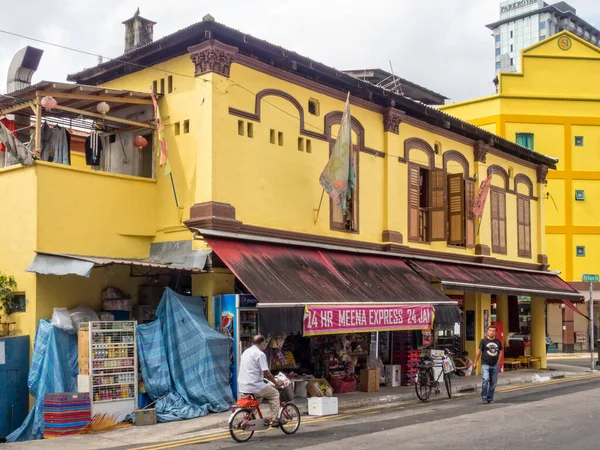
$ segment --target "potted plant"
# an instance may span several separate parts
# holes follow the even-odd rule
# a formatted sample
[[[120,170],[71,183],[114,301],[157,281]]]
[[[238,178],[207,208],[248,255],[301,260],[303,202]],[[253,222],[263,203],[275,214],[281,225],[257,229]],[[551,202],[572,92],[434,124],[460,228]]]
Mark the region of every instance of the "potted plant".
[[[4,336],[8,334],[8,330],[9,326],[8,317],[18,310],[18,303],[13,292],[16,290],[17,284],[13,276],[0,273],[0,310],[2,310],[7,319],[5,323],[0,322],[0,336]]]

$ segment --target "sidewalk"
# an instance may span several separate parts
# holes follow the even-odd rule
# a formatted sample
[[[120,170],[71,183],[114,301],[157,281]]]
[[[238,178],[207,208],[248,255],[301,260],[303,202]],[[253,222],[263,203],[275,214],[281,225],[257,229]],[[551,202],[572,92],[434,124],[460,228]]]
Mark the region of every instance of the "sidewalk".
[[[547,359],[571,359],[588,358],[589,360],[590,354],[589,350],[588,352],[574,353],[548,353],[547,355]],[[595,353],[594,357],[597,357],[597,354]]]
[[[5,450],[13,449],[50,450],[55,449],[66,450],[86,448],[90,450],[112,448],[128,445],[142,445],[160,442],[193,438],[212,433],[225,431],[230,412],[228,411],[196,419],[144,427],[130,427],[102,434],[70,436],[49,440],[0,445],[0,449]],[[358,409],[377,408],[400,403],[418,401],[413,386],[391,388],[382,386],[380,391],[375,393],[356,392],[339,395],[339,413]],[[591,375],[584,370],[574,371],[550,370],[529,370],[525,369],[500,373],[498,387],[542,382],[560,378]],[[481,379],[478,375],[466,378],[452,377],[452,395],[470,394],[480,391]],[[307,399],[298,397],[295,401],[303,414],[307,414]],[[432,396],[433,401],[437,398],[447,398],[443,385],[441,394]]]

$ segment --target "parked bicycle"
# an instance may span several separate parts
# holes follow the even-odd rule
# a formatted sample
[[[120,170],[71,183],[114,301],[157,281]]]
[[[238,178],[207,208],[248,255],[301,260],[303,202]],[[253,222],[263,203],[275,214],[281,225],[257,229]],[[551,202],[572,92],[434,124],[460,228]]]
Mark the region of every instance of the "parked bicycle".
[[[424,402],[428,401],[431,395],[432,390],[435,390],[436,395],[440,393],[440,386],[442,377],[448,397],[452,398],[451,383],[451,374],[454,370],[454,365],[451,353],[445,351],[441,357],[435,357],[425,356],[421,358],[419,362],[415,385],[416,394],[419,399]],[[441,362],[440,370],[436,378],[434,369],[437,361]]]
[[[269,418],[264,418],[261,411],[259,402],[254,395],[248,395],[239,399],[233,409],[229,421],[229,429],[231,437],[238,443],[247,442],[257,430],[263,430],[269,428],[271,424]],[[293,397],[293,386],[291,382],[287,386],[279,387],[269,383],[280,391],[280,406],[277,417],[281,431],[287,435],[291,435],[297,432],[300,426],[301,419],[298,407],[291,401]]]

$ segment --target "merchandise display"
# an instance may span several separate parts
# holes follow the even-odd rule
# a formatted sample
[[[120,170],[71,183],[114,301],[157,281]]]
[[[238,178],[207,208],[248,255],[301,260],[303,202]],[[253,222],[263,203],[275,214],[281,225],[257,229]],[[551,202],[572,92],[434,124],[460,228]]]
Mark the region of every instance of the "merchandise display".
[[[137,403],[137,389],[138,381],[136,331],[136,321],[127,321],[125,322],[89,322],[88,329],[81,328],[89,333],[89,358],[91,381],[90,391],[93,414],[104,413],[118,414],[123,418],[135,410]]]

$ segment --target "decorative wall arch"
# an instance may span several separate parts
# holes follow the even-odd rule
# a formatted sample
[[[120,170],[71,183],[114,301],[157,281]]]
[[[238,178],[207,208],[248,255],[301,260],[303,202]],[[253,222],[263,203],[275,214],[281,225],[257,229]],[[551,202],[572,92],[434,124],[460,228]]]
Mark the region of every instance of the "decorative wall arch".
[[[533,199],[534,198],[534,188],[532,180],[526,175],[522,173],[520,173],[514,176],[514,189],[515,193],[518,193],[518,184],[522,183],[526,185],[529,189],[529,197]]]
[[[343,115],[343,111],[333,111],[327,114],[326,114],[324,119],[325,125],[325,137],[327,141],[331,142],[335,141],[336,137],[332,136],[331,132],[333,125],[337,125],[341,123],[341,120]],[[358,141],[357,145],[358,145],[360,150],[364,149],[365,131],[364,127],[355,117],[351,117],[351,126],[353,131],[357,133]]]
[[[505,186],[504,187],[505,191],[510,192],[509,179],[510,178],[506,170],[500,166],[498,165],[492,165],[488,167],[488,172],[487,170],[488,176],[489,176],[493,174],[498,175],[502,178],[503,178]]]
[[[424,151],[427,155],[429,159],[429,163],[428,165],[430,169],[435,169],[435,154],[433,149],[430,144],[423,140],[419,138],[409,138],[404,141],[404,158],[398,157],[399,162],[403,162],[406,163],[411,162],[409,158],[411,149],[418,149]]]
[[[282,98],[288,101],[297,109],[300,131],[300,135],[323,141],[331,141],[330,124],[336,124],[340,122],[343,113],[339,111],[330,112],[324,118],[324,131],[323,133],[306,129],[305,124],[305,114],[302,105],[291,95],[286,92],[276,89],[265,89],[256,94],[254,109],[253,113],[230,107],[229,114],[257,122],[261,122],[261,109],[262,101],[265,97],[274,96]],[[352,116],[352,125],[354,131],[362,130],[363,137],[360,146],[361,152],[367,153],[377,157],[385,158],[385,153],[378,150],[366,147],[364,137],[364,128],[356,118]]]
[[[469,167],[469,163],[466,157],[461,153],[455,150],[450,150],[443,153],[443,168],[446,173],[447,171],[447,166],[450,161],[454,161],[459,163],[463,169],[463,175],[465,179],[470,179]]]

